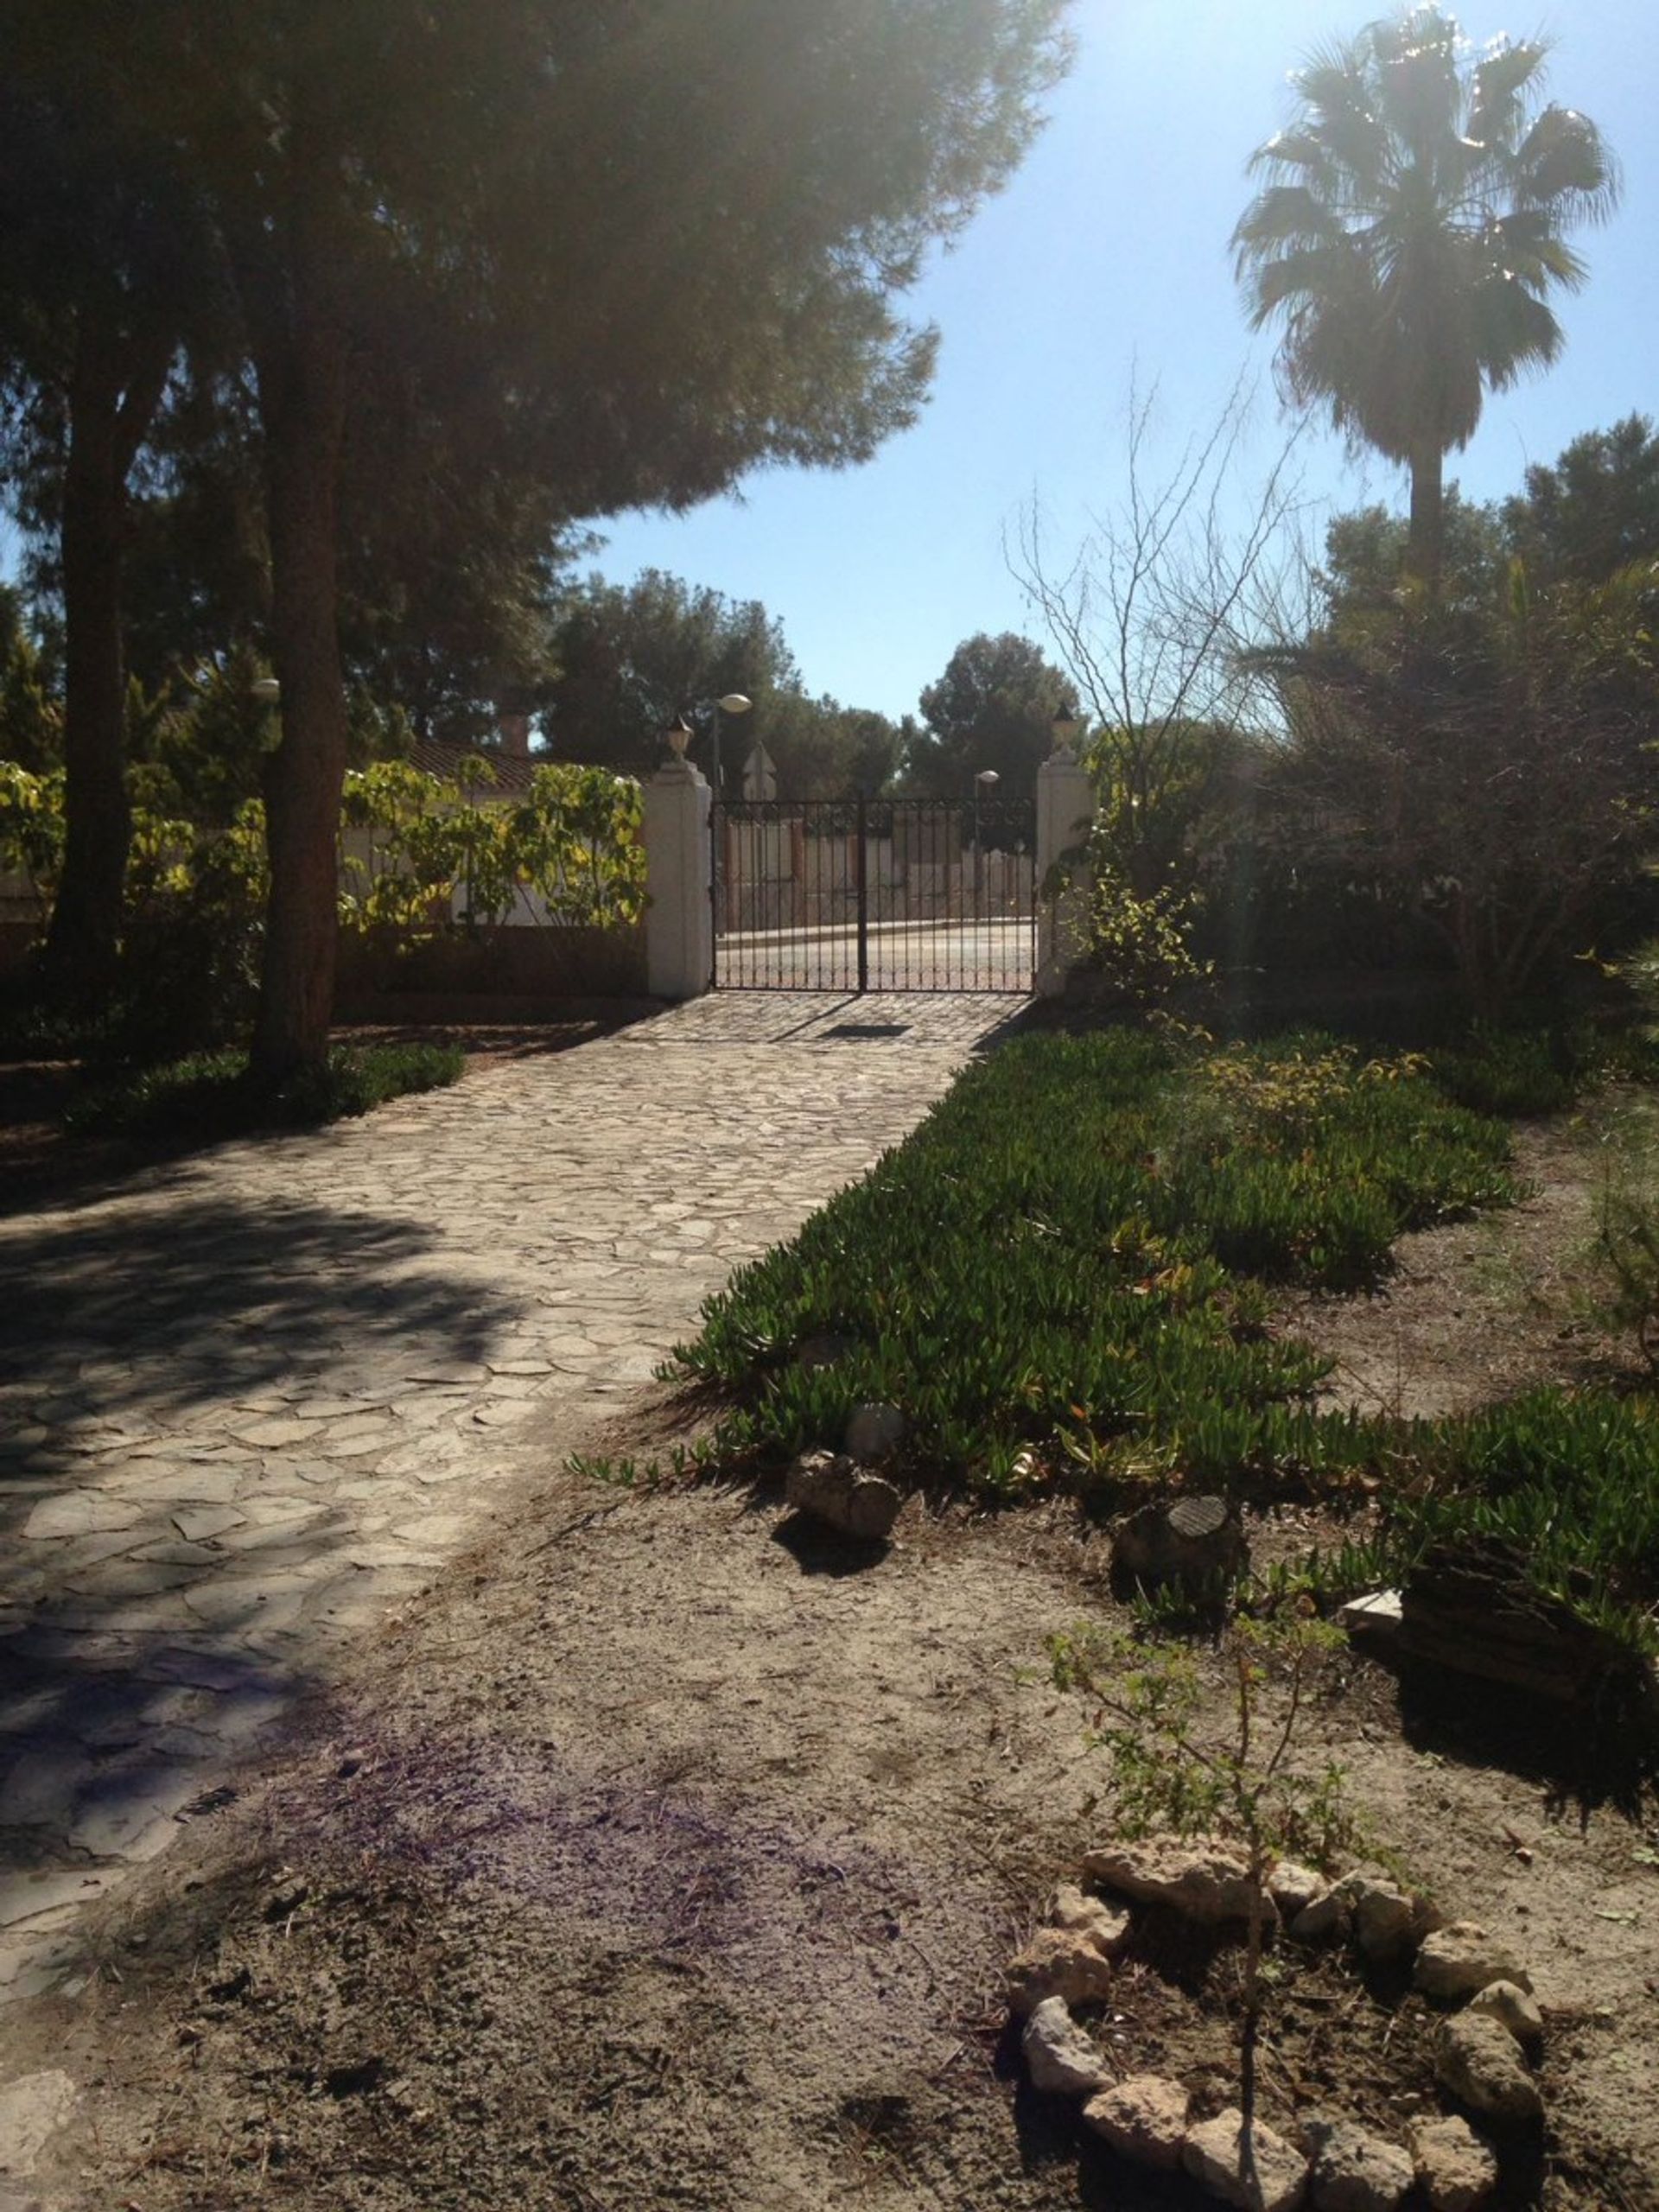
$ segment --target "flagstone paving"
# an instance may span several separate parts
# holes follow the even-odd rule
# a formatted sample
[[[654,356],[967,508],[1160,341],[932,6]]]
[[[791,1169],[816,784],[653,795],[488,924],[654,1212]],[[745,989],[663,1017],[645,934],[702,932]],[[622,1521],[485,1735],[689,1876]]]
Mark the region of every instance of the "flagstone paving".
[[[711,997],[559,1053],[476,1065],[461,1084],[312,1135],[247,1142],[142,1172],[118,1190],[0,1220],[0,2002],[55,1987],[80,1971],[73,1928],[84,1903],[165,1849],[181,1819],[212,1807],[223,1775],[303,1693],[348,1662],[352,1640],[429,1580],[488,1520],[540,1435],[563,1452],[645,1383],[734,1266],[760,1253],[911,1129],[973,1051],[1024,1003],[1015,997],[834,999],[760,994]]]

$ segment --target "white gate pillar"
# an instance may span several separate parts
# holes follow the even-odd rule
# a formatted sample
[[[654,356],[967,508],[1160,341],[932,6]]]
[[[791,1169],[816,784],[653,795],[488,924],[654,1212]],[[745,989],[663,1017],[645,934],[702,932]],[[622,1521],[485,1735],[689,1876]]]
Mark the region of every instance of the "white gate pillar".
[[[1052,871],[1086,842],[1093,822],[1095,800],[1091,779],[1069,749],[1061,748],[1041,765],[1037,776],[1036,885],[1039,900],[1036,993],[1057,997],[1065,988],[1076,928],[1080,925],[1089,887],[1085,866],[1078,857],[1065,862],[1069,882],[1054,896],[1045,892]]]
[[[712,791],[699,770],[681,758],[666,762],[644,789],[644,830],[647,873],[646,940],[648,989],[652,995],[680,1001],[705,994],[711,986],[714,953],[713,914],[710,893]]]

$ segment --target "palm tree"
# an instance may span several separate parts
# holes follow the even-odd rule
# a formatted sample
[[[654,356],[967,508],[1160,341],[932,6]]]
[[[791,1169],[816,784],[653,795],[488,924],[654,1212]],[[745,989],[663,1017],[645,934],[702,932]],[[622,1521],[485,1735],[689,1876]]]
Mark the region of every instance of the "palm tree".
[[[1551,288],[1577,289],[1586,271],[1564,236],[1573,222],[1604,218],[1618,200],[1617,166],[1594,124],[1574,111],[1536,103],[1548,47],[1542,41],[1497,41],[1475,60],[1455,21],[1431,4],[1366,27],[1352,42],[1314,56],[1291,79],[1302,106],[1294,124],[1256,152],[1250,168],[1268,180],[1243,215],[1232,240],[1254,328],[1282,320],[1280,368],[1289,395],[1300,404],[1328,404],[1333,423],[1411,471],[1409,566],[1432,585],[1440,568],[1443,457],[1473,435],[1487,388],[1501,390],[1558,356],[1564,334],[1545,300]]]

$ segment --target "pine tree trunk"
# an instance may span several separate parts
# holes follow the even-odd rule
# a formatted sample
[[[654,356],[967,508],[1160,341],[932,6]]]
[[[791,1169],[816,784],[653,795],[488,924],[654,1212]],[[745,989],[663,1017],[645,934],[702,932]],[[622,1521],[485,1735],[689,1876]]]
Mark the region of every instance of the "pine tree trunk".
[[[346,714],[337,616],[337,502],[344,416],[344,348],[326,313],[308,314],[302,296],[289,332],[259,362],[260,399],[265,435],[276,670],[282,687],[282,739],[267,767],[266,800],[270,888],[252,1065],[259,1077],[276,1083],[325,1058],[334,987],[337,941],[337,834],[346,754]]]
[[[1407,558],[1408,569],[1431,593],[1438,592],[1443,564],[1444,524],[1443,452],[1438,444],[1424,445],[1413,456],[1410,467],[1411,492]]]
[[[113,349],[85,318],[77,336],[70,393],[60,547],[65,625],[65,859],[45,948],[45,969],[50,983],[79,999],[92,1000],[109,989],[118,957],[131,816],[125,785],[125,696],[121,580],[126,473],[121,432],[122,378]]]

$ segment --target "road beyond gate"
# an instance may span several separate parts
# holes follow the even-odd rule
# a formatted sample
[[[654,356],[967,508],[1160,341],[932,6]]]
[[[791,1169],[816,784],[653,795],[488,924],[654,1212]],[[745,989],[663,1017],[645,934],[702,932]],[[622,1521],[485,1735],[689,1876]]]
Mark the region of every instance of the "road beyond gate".
[[[1037,954],[1036,810],[1034,802],[976,797],[970,801],[733,800],[713,806],[710,868],[715,986],[717,989],[928,993],[1026,993],[1033,988]]]

